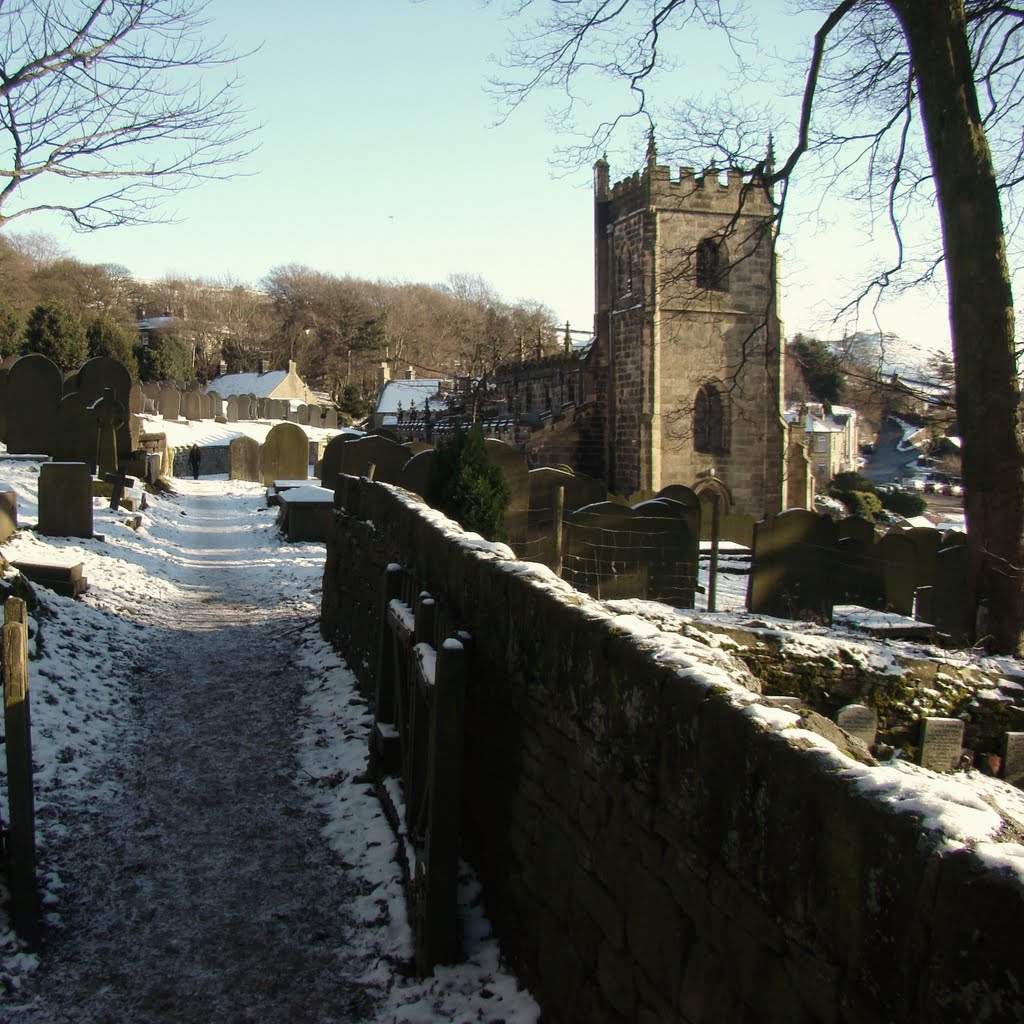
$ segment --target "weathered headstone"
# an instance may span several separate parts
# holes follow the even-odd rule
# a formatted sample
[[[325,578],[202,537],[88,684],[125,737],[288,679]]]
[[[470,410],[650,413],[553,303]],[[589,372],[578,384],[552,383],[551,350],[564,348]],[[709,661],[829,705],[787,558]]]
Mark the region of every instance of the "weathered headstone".
[[[109,474],[118,474],[118,455],[117,430],[124,425],[128,415],[125,405],[115,397],[113,389],[107,388],[101,397],[87,407],[94,416],[98,432],[97,457],[97,473],[102,478]]]
[[[129,406],[132,387],[132,380],[130,372],[123,364],[113,358],[100,356],[89,359],[78,371],[75,390],[82,396],[88,406],[103,396],[107,389],[111,390],[115,399],[123,404],[127,410]]]
[[[53,462],[43,464],[40,468],[38,499],[38,529],[41,534],[53,536],[93,537],[93,526],[92,479],[89,467],[83,463],[62,463]]]
[[[337,410],[333,408],[327,408],[324,412],[322,424],[324,429],[333,430],[338,430],[338,417]]]
[[[833,579],[833,604],[850,604],[882,610],[886,608],[885,587],[885,569],[880,557],[873,524],[862,518],[853,516],[839,521],[835,573]]]
[[[129,411],[135,415],[144,415],[146,406],[145,407],[146,396],[140,383],[136,380],[132,385],[129,397]]]
[[[968,577],[968,553],[965,544],[939,549],[935,563],[935,579],[932,594],[932,615],[930,621],[934,624],[942,642],[951,647],[961,647],[969,645],[973,637],[975,613],[965,582]]]
[[[161,389],[158,408],[161,416],[165,419],[170,420],[177,420],[181,412],[181,393],[175,388],[166,386]]]
[[[836,525],[830,518],[805,510],[793,509],[766,518],[755,526],[748,594],[748,610],[755,613],[832,623],[832,587],[837,545]]]
[[[182,405],[182,413],[187,421],[196,422],[202,420],[202,405],[198,391],[189,391],[183,396]]]
[[[63,396],[63,377],[58,367],[46,357],[37,353],[20,357],[9,367],[7,383],[7,446],[9,454],[40,454],[49,455],[52,450],[54,424],[57,408]]]
[[[82,462],[87,464],[91,473],[95,473],[97,465],[98,438],[96,418],[80,394],[74,393],[64,397],[58,406],[55,418],[52,452],[52,459],[59,462]]]
[[[256,482],[262,482],[261,461],[261,447],[255,439],[243,436],[232,439],[229,445],[229,460],[228,475],[230,480],[240,480]]]
[[[5,483],[0,483],[0,543],[5,542],[17,529],[18,524],[17,507],[17,495],[13,488]]]
[[[294,413],[293,422],[300,425],[309,425],[308,405],[300,404]]]
[[[505,527],[509,543],[514,546],[522,547],[527,541],[529,510],[530,484],[527,465],[522,453],[517,447],[493,438],[485,438],[485,450],[488,458],[500,468],[510,488],[510,500],[505,516]]]
[[[333,490],[337,485],[337,477],[342,470],[343,460],[342,450],[345,445],[360,435],[349,433],[341,433],[329,440],[325,448],[321,461],[321,469],[320,476],[323,486]]]
[[[921,738],[919,760],[921,766],[937,772],[947,772],[955,770],[959,765],[961,760],[964,729],[964,722],[959,719],[935,718],[922,718],[921,723]]]
[[[435,457],[435,448],[429,448],[412,455],[402,468],[398,483],[402,487],[425,498],[428,490],[432,464]]]
[[[210,404],[210,418],[215,418],[220,415],[224,415],[224,400],[218,392],[214,391],[209,391],[206,396],[209,400]]]
[[[1024,785],[1024,732],[1006,732],[1004,737],[1002,756],[1001,778],[1014,785]]]
[[[199,393],[201,419],[208,420],[213,418],[213,404],[210,396],[204,393]]]
[[[849,704],[839,709],[836,717],[837,725],[853,737],[862,741],[866,746],[870,747],[876,742],[878,717],[874,710],[862,704]]]
[[[379,435],[366,435],[343,445],[341,472],[354,476],[367,476],[371,464],[375,467],[373,478],[377,481],[399,485],[402,470],[410,456],[410,450],[390,439]]]
[[[263,484],[268,485],[277,479],[302,480],[308,479],[309,459],[309,442],[305,431],[296,424],[280,423],[270,429],[263,447],[261,472]]]
[[[319,405],[310,403],[307,407],[307,421],[309,426],[317,428],[321,427],[321,409]]]
[[[236,423],[240,421],[238,400],[238,396],[229,396],[226,401],[225,415],[228,423]]]

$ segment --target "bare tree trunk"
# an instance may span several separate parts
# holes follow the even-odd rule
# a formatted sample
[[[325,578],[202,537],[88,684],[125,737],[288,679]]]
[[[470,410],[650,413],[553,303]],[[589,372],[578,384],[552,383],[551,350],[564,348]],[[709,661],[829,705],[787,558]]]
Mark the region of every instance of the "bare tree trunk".
[[[916,73],[920,109],[934,174],[946,256],[958,415],[963,442],[963,473],[970,556],[969,593],[978,606],[987,606],[987,627],[984,614],[979,618],[979,639],[1001,653],[1021,653],[1024,624],[1024,575],[1021,570],[1024,523],[1024,460],[1020,416],[1020,389],[1014,350],[1014,312],[999,197],[991,154],[979,110],[968,43],[963,0],[886,0],[902,24]]]

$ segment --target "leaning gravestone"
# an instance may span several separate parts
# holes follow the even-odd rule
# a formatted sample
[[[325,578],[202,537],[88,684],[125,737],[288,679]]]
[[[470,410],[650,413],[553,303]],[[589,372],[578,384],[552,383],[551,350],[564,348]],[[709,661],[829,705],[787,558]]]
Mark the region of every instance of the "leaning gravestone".
[[[229,462],[228,473],[229,479],[256,482],[262,482],[261,461],[261,447],[255,439],[243,436],[232,439],[229,445]]]
[[[306,433],[297,424],[281,423],[271,428],[262,449],[262,463],[261,472],[263,485],[270,485],[276,480],[304,480],[308,478],[309,460],[309,443]]]
[[[1024,732],[1007,732],[1004,736],[1001,776],[1007,782],[1016,785],[1024,784]]]
[[[874,710],[862,704],[850,704],[838,709],[836,720],[839,727],[853,737],[860,740],[869,748],[876,742],[878,717]]]
[[[408,449],[392,440],[380,435],[366,435],[344,445],[342,452],[342,463],[341,472],[353,476],[368,476],[370,465],[374,466],[374,481],[400,485],[402,470],[411,455]]]
[[[50,536],[93,537],[92,479],[89,467],[82,463],[61,463],[51,462],[40,466],[38,497],[39,532]]]
[[[9,454],[50,454],[52,449],[54,421],[57,408],[63,396],[63,378],[58,367],[49,359],[39,354],[30,354],[19,358],[11,366],[8,373],[7,396],[7,445]]]
[[[95,473],[97,465],[97,421],[94,413],[90,411],[81,395],[74,393],[63,398],[56,411],[51,457],[58,462],[82,462],[88,466],[90,473]]]
[[[950,772],[957,768],[961,760],[964,729],[964,723],[961,719],[925,718],[921,720],[921,740],[919,762],[921,766],[937,772]]]

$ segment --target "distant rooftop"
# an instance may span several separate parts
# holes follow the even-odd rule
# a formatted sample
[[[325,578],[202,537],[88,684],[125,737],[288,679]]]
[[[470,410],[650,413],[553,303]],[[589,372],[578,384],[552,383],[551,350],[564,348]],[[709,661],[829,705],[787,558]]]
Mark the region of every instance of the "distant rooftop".
[[[424,411],[428,399],[435,411],[441,408],[443,400],[438,392],[445,379],[426,378],[422,379],[388,381],[381,392],[376,409],[378,415],[397,415],[400,406],[405,413],[414,408],[420,412]]]
[[[288,370],[277,370],[264,373],[245,373],[229,374],[215,378],[206,388],[206,392],[215,392],[224,397],[251,394],[258,398],[267,398],[284,382],[288,375]]]

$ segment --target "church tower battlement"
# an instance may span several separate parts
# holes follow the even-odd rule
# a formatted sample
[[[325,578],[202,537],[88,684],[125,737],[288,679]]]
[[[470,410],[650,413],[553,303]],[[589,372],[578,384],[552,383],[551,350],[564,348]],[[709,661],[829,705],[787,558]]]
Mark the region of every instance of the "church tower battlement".
[[[782,417],[782,346],[776,294],[772,196],[761,175],[709,168],[699,175],[685,166],[674,179],[669,168],[658,163],[652,138],[645,169],[611,185],[607,160],[595,163],[595,390],[605,410],[606,477],[617,493],[656,491],[672,482],[715,491],[729,510],[759,515],[782,509],[785,430]]]

